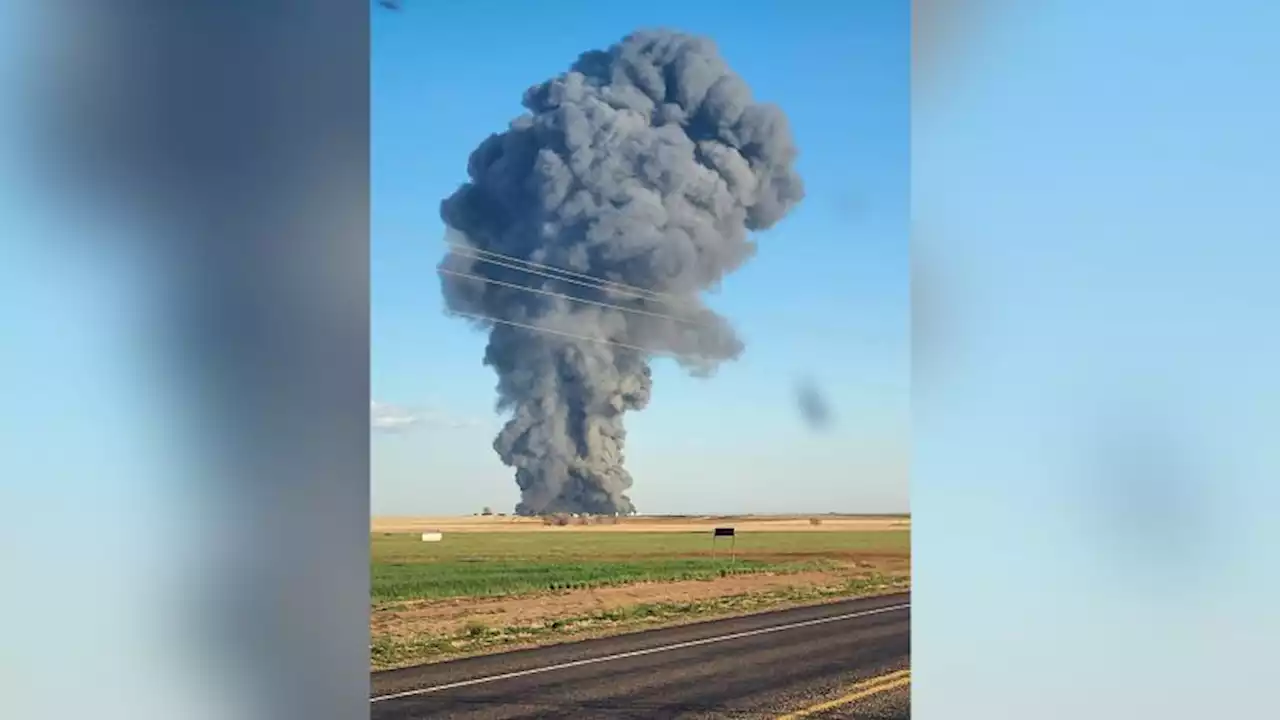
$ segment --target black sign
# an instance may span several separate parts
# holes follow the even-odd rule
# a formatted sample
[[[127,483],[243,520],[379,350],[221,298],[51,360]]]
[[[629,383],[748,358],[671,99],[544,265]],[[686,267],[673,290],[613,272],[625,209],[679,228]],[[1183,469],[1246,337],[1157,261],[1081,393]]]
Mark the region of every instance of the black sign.
[[[718,527],[714,529],[714,537],[729,536],[735,536],[735,529],[731,527]]]

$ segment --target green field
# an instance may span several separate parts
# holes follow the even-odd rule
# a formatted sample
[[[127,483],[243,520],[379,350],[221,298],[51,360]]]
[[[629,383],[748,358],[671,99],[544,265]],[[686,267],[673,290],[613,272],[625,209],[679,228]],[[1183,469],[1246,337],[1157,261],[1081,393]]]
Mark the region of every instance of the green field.
[[[788,572],[823,566],[837,558],[861,553],[907,555],[910,544],[910,531],[838,532],[774,532],[744,533],[735,541],[736,558],[730,562],[728,539],[719,539],[715,557],[711,556],[711,539],[707,532],[506,532],[449,534],[441,543],[423,543],[417,535],[376,534],[371,537],[371,600],[376,604],[403,600],[511,595],[622,584],[711,578],[735,573]]]

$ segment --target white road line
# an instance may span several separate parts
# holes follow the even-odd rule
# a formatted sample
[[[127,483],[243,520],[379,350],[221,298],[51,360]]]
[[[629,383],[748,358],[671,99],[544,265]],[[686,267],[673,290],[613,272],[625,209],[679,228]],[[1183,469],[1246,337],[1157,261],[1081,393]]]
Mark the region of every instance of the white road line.
[[[587,665],[606,662],[760,635],[906,609],[910,608],[910,603],[791,623],[679,643],[541,667],[460,681],[431,687],[371,697],[371,703],[412,696],[423,695],[453,689]]]

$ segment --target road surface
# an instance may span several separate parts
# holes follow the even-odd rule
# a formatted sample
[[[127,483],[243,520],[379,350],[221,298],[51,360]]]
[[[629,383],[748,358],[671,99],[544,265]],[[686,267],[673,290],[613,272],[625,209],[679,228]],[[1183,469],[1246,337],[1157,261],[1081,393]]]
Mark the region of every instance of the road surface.
[[[372,676],[371,720],[465,719],[470,720],[546,720],[580,718],[845,718],[861,720],[896,720],[909,718],[910,595],[905,593],[768,613],[377,673]]]

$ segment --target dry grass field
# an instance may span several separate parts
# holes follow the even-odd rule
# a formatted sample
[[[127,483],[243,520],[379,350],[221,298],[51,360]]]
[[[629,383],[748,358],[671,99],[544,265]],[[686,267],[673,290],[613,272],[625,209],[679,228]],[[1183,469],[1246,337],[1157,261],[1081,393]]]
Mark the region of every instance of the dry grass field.
[[[910,530],[910,517],[891,515],[779,515],[707,516],[635,516],[617,519],[616,524],[596,522],[585,524],[574,523],[561,527],[547,525],[539,518],[493,515],[489,516],[390,516],[373,518],[371,524],[372,533],[420,533],[426,530],[439,530],[446,533],[475,532],[558,532],[575,531],[608,532],[691,532],[706,531],[718,526],[733,526],[740,532],[809,532]]]
[[[576,524],[587,520],[574,518],[565,526],[547,525],[540,519],[503,516],[374,518],[371,535],[371,655],[373,668],[388,668],[467,655],[556,642],[847,597],[901,590],[910,586],[910,519],[906,516],[819,516],[645,517],[607,518],[607,524]],[[720,538],[713,553],[711,529],[726,526],[736,528],[736,539]],[[423,542],[419,534],[428,530],[444,533],[441,542]]]

